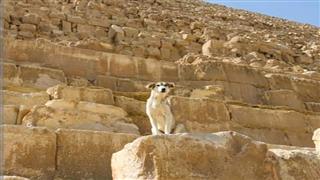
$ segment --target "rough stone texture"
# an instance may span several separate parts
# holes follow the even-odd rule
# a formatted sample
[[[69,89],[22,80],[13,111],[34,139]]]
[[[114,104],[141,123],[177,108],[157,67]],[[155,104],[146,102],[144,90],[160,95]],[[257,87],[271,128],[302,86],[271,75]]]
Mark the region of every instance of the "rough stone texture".
[[[137,126],[133,124],[131,119],[127,117],[127,113],[121,108],[110,105],[97,104],[83,101],[79,102],[66,101],[62,100],[54,100],[46,102],[46,105],[39,106],[35,106],[22,120],[23,125],[30,126],[44,126],[50,129],[67,128],[74,129],[93,130],[102,131],[117,132],[135,134],[139,134]]]
[[[46,103],[49,99],[49,95],[45,92],[41,92],[23,93],[15,91],[4,90],[2,91],[4,98],[4,102],[2,102],[6,105],[24,105],[29,108],[31,108],[36,105],[41,105]]]
[[[113,95],[111,90],[107,89],[90,87],[78,87],[70,86],[58,85],[48,89],[47,92],[53,99],[62,99],[72,101],[85,101],[102,104],[106,104],[113,105],[114,103]]]
[[[124,149],[112,155],[112,171],[113,179],[236,179],[240,177],[246,177],[246,179],[266,179],[267,177],[264,172],[263,162],[268,148],[265,144],[253,141],[249,138],[233,132],[222,132],[213,134],[186,134],[167,136],[150,136],[142,137],[127,145],[124,148]],[[129,162],[130,166],[126,166]]]
[[[13,105],[4,105],[3,108],[3,115],[4,113],[3,120],[3,124],[13,124],[11,125],[17,124],[17,119],[19,111],[19,108],[17,106]]]
[[[209,99],[197,99],[178,97],[173,97],[171,100],[172,108],[172,112],[177,123],[183,123],[188,131],[189,132],[215,132],[225,130],[227,130],[229,126],[230,120],[229,114],[227,109],[224,103],[217,101]]]
[[[2,164],[2,169],[4,170],[4,174],[9,175],[16,175],[26,177],[33,179],[52,179],[53,177],[56,166],[55,167],[56,147],[56,137],[55,133],[51,132],[45,128],[25,128],[21,126],[7,125],[1,125],[1,130],[4,134],[4,148],[2,149],[4,154],[4,164]]]
[[[306,150],[297,150],[275,149],[269,149],[267,156],[267,160],[271,165],[270,169],[273,169],[273,179],[296,179],[296,180],[300,179],[317,180],[320,176],[319,172],[320,162],[320,157],[315,154],[314,151]]]
[[[145,102],[150,94],[144,85],[156,81],[168,81],[176,84],[171,103],[171,107],[177,122],[184,124],[189,132],[210,133],[227,130],[233,130],[258,140],[279,145],[291,145],[313,147],[312,134],[315,129],[320,128],[319,114],[320,110],[320,44],[319,27],[291,22],[285,20],[209,3],[199,0],[158,0],[138,1],[128,0],[108,1],[78,0],[66,1],[56,0],[48,1],[30,0],[24,1],[8,0],[3,3],[3,39],[4,50],[3,63],[4,85],[3,89],[6,121],[25,125],[29,122],[54,129],[61,128],[71,128],[88,129],[80,138],[91,138],[92,130],[115,132],[150,135],[150,124],[145,112]],[[303,161],[314,157],[312,153],[301,153],[295,157],[290,155],[297,153],[280,146],[281,153],[274,153],[271,163],[264,158],[263,172],[248,171],[248,175],[233,177],[226,172],[221,178],[238,179],[250,179],[255,172],[260,176],[251,179],[319,179],[313,168],[320,169],[311,160],[309,164]],[[95,171],[91,157],[83,161],[77,158],[85,158],[89,148],[84,151],[70,147],[69,152],[79,151],[72,161],[77,162],[67,167],[72,170],[73,175],[65,175],[70,180],[75,173],[78,179],[111,179],[109,170],[102,171],[102,165],[107,166],[110,156],[102,163],[98,159],[99,170]],[[229,163],[228,158],[226,163],[200,168],[182,168],[188,165],[173,167],[181,171],[188,170],[192,172],[204,169],[201,173],[190,175],[194,179],[215,179],[216,174],[206,178],[209,172],[223,172],[223,165]],[[234,163],[240,167],[246,167],[249,157]],[[183,152],[183,160],[187,161],[192,155]],[[82,146],[90,145],[96,139],[89,139]],[[19,173],[13,172],[8,175],[19,175],[32,179]],[[235,175],[245,173],[235,168]],[[210,154],[204,147],[201,154]],[[206,162],[211,163],[209,158],[201,157]],[[181,140],[172,136],[169,141]],[[126,164],[126,171],[131,168],[130,164]],[[47,94],[42,91],[50,87]],[[90,162],[90,166],[86,166],[85,161]],[[203,177],[194,178],[202,173]],[[158,164],[166,162],[160,159]],[[30,172],[38,171],[30,168]]]
[[[112,153],[116,152],[122,149],[124,145],[134,140],[139,136],[134,135],[103,132],[94,131],[72,130],[61,129],[57,131],[57,142],[59,145],[57,151],[57,169],[56,178],[65,179],[111,179],[111,157]]]
[[[287,143],[283,143],[288,145],[305,146],[312,146],[313,142],[311,140],[313,129],[317,128],[320,125],[318,120],[320,115],[309,115],[301,113],[296,111],[290,110],[284,110],[270,109],[249,107],[236,105],[229,105],[228,108],[232,116],[232,122],[235,123],[233,128],[237,129],[241,132],[254,138],[265,142],[274,143],[277,141],[277,138],[286,139]],[[281,136],[263,136],[257,131],[248,131],[246,132],[241,130],[236,127],[238,124],[242,127],[253,129],[258,129],[268,131],[268,128],[272,130],[270,132],[277,130],[284,132]],[[260,131],[261,133],[264,131]]]
[[[265,94],[265,98],[267,102],[267,104],[275,106],[285,106],[300,110],[306,109],[303,102],[295,92],[290,90],[274,90],[272,91],[266,91]]]

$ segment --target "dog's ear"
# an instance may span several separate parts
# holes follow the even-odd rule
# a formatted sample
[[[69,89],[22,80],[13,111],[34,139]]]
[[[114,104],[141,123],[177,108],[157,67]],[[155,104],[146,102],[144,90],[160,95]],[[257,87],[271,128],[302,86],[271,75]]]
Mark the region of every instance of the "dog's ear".
[[[173,88],[175,87],[175,83],[168,83],[168,87]]]
[[[154,83],[150,83],[144,87],[148,88],[146,89],[152,89],[157,85]]]

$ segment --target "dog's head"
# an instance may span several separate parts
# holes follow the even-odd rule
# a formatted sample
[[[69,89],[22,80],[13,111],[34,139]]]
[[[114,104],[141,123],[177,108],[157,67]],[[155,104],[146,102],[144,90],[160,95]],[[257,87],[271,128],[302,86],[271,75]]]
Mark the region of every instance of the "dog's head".
[[[175,84],[174,83],[164,82],[158,82],[154,83],[151,83],[146,86],[146,88],[150,89],[154,92],[161,94],[168,94],[172,88],[173,89],[175,86]]]

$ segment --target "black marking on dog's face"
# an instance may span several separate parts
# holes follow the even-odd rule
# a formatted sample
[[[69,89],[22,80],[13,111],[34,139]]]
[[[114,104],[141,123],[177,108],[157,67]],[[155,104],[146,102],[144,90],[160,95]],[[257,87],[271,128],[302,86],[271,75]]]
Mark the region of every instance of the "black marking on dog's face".
[[[156,82],[158,83],[152,83],[147,85],[146,87],[155,91],[159,93],[166,93],[170,92],[170,89],[174,88],[175,84],[174,86],[174,83],[160,82]]]

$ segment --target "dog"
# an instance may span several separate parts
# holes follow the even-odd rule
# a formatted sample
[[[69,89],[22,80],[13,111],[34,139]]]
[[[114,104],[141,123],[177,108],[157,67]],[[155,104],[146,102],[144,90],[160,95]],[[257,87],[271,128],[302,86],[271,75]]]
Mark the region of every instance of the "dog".
[[[151,83],[146,86],[146,88],[150,89],[151,91],[150,97],[148,99],[146,105],[146,113],[149,118],[152,128],[151,130],[153,135],[168,134],[170,134],[174,129],[174,133],[183,132],[184,130],[184,126],[179,124],[180,125],[175,128],[175,121],[172,113],[170,107],[170,101],[168,97],[171,90],[175,87],[175,83],[162,82],[158,82],[156,83]]]

